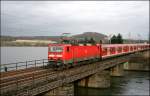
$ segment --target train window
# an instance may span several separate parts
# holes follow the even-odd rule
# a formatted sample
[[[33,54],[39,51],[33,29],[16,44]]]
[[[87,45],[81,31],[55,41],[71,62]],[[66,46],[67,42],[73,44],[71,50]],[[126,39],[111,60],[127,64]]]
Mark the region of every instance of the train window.
[[[128,49],[127,48],[126,45],[123,49],[124,51]]]
[[[110,48],[111,53],[112,52],[115,52],[115,48],[113,47],[114,48]]]
[[[119,46],[117,50],[118,52],[122,51],[122,48],[120,47]]]
[[[107,52],[107,48],[103,48],[103,52]]]
[[[67,48],[67,52],[69,52],[70,48],[68,46]]]
[[[50,46],[49,51],[52,52],[62,52],[63,51],[63,47],[61,46]]]
[[[112,48],[110,48],[111,53],[112,52]]]
[[[115,52],[115,48],[113,48],[113,52]]]
[[[134,46],[134,49],[136,49],[136,46]]]
[[[131,45],[130,50],[133,50],[133,47]]]

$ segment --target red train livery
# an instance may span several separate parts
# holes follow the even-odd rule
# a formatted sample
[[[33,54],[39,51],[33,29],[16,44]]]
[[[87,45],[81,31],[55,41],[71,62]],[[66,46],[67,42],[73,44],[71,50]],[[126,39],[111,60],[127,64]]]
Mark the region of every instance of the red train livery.
[[[62,44],[49,44],[48,47],[48,56],[49,66],[53,67],[54,68],[58,68],[63,67],[61,68],[73,66],[80,65],[87,61],[89,62],[91,61],[95,62],[99,60],[116,56],[132,53],[133,52],[146,50],[150,49],[150,45],[148,44],[105,44],[87,45],[80,45]]]

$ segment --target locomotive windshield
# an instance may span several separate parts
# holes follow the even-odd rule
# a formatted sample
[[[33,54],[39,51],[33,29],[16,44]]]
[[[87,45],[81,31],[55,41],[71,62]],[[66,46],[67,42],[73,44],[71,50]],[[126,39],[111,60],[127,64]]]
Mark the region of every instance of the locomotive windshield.
[[[63,47],[61,46],[50,46],[49,49],[50,52],[62,52],[63,51]]]

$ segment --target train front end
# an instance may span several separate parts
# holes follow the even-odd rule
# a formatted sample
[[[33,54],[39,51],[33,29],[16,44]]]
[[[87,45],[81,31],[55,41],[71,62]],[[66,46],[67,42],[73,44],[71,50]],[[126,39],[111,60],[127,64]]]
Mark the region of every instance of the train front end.
[[[49,44],[48,47],[48,63],[49,61],[48,66],[54,68],[55,68],[59,67],[63,65],[63,51],[64,47],[63,44]]]

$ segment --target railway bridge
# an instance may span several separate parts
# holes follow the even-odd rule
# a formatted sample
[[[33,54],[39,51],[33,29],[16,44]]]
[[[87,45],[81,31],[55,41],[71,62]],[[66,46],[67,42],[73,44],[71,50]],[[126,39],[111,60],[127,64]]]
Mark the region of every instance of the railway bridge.
[[[69,86],[71,85],[72,90],[74,90],[72,86],[73,86],[73,82],[77,81],[79,86],[89,87],[100,88],[105,88],[110,86],[110,76],[123,76],[123,67],[125,64],[126,69],[130,69],[129,66],[131,65],[126,64],[130,59],[130,58],[134,57],[138,54],[142,54],[149,53],[149,50],[144,50],[146,51],[137,52],[116,57],[106,59],[99,62],[94,63],[90,64],[87,64],[80,66],[73,67],[65,70],[61,70],[55,71],[53,69],[45,67],[47,66],[48,61],[47,59],[30,61],[14,63],[10,64],[1,64],[1,69],[0,76],[1,74],[0,82],[0,86],[1,96],[32,96],[42,94],[46,92],[49,92],[49,94],[57,95],[72,96],[74,95],[72,91],[71,93],[66,93],[71,89],[68,89],[64,86]],[[63,89],[63,92],[65,89],[65,92],[61,93]],[[139,69],[142,68],[141,66]]]

